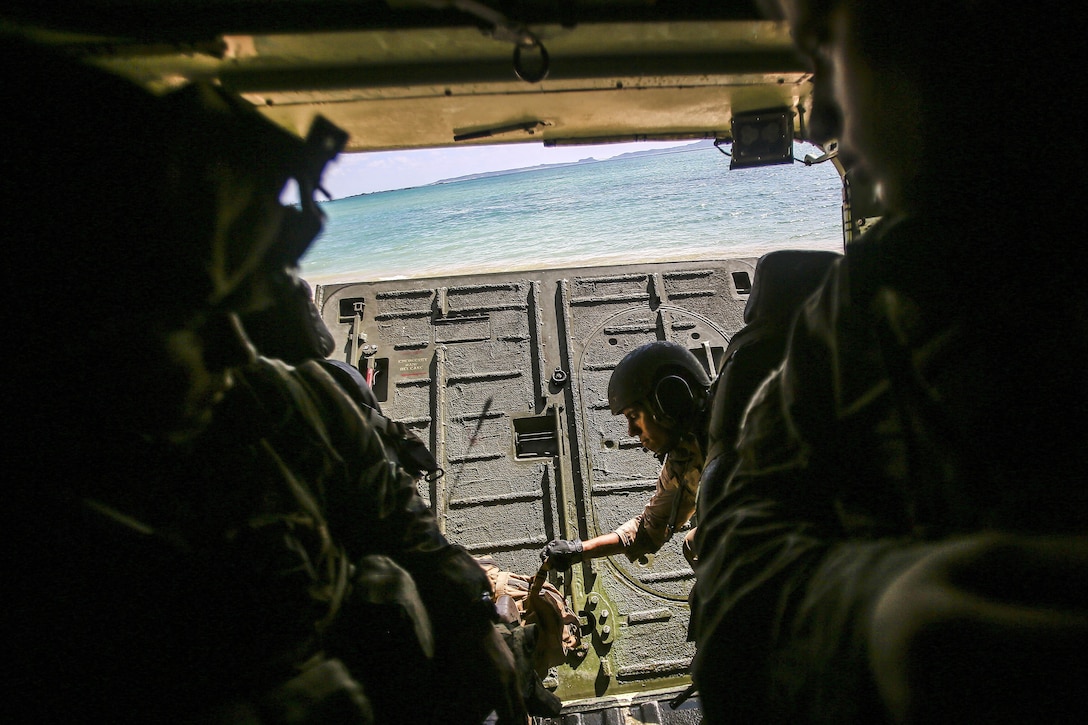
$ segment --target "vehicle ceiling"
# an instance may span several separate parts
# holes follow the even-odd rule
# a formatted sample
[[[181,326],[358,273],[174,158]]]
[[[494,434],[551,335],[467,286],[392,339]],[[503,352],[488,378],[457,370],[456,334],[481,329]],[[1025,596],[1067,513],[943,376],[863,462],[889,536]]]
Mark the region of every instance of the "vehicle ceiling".
[[[554,144],[642,140],[731,139],[732,115],[775,108],[792,108],[795,134],[802,139],[811,90],[809,73],[794,54],[784,25],[762,19],[753,1],[675,0],[387,0],[90,0],[59,4],[10,0],[0,12],[0,28],[56,44],[159,91],[196,79],[213,80],[244,95],[276,123],[304,135],[314,114],[321,114],[351,134],[348,151],[360,151],[533,141]],[[548,57],[547,76],[537,81],[543,61],[542,46]],[[515,48],[519,48],[522,76],[515,74]]]

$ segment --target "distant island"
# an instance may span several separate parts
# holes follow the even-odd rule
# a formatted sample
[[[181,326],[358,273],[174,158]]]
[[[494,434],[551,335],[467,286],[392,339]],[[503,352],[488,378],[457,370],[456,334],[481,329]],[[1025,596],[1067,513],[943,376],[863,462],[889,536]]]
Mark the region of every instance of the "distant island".
[[[426,185],[428,186],[459,182],[492,177],[542,170],[605,162],[634,157],[640,157],[688,152],[713,147],[714,139],[705,139],[687,145],[662,149],[655,149],[624,153],[604,159],[598,159],[590,157],[573,162],[569,162],[549,164],[541,164],[529,167],[483,172],[439,180]]]
[[[590,157],[574,162],[567,162],[548,164],[541,164],[529,167],[483,172],[444,179],[413,187],[405,188],[416,188],[467,181],[484,178],[524,173],[535,171],[590,164],[602,163],[634,157],[640,157],[690,152],[714,147],[714,139],[704,139],[686,145],[661,149],[654,149],[623,153],[602,159]],[[319,204],[392,191],[401,191],[405,189],[388,189],[379,191],[364,192],[328,200],[318,199]],[[295,199],[294,204],[299,204]]]

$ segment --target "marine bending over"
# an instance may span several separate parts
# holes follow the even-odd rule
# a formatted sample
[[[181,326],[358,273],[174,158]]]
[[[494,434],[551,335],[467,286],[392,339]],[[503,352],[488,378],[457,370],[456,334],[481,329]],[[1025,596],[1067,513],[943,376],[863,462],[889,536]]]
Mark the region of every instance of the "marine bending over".
[[[552,568],[563,569],[587,559],[623,554],[632,561],[659,550],[695,513],[698,487],[706,446],[706,413],[711,381],[704,367],[692,353],[680,345],[669,341],[656,341],[639,347],[625,355],[613,372],[608,385],[608,399],[611,413],[625,416],[629,435],[636,438],[662,462],[655,492],[640,513],[613,531],[587,540],[552,540],[541,553],[541,559],[550,562]],[[693,531],[689,531],[684,540],[683,553],[690,564],[696,558],[692,547]]]

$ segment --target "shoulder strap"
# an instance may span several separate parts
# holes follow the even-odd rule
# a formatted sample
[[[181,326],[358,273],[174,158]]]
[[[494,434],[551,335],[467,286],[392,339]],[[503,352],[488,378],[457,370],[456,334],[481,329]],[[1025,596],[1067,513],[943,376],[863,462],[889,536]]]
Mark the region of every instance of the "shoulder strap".
[[[683,475],[677,476],[677,492],[673,499],[668,520],[667,527],[668,536],[671,537],[676,529],[676,522],[680,505],[685,494],[685,481]],[[698,453],[702,452],[702,446],[696,437],[696,445],[700,447]],[[696,490],[696,501],[698,497],[698,487]]]
[[[350,364],[334,359],[323,359],[318,362],[354,400],[368,422],[379,434],[403,468],[414,476],[422,476],[431,481],[441,477],[444,473],[425,443],[404,424],[389,418],[381,412],[379,403],[359,370]]]
[[[736,351],[748,343],[748,339],[758,332],[761,326],[757,321],[746,325],[736,332],[730,340],[723,354],[721,363],[719,366],[719,377],[725,366]]]

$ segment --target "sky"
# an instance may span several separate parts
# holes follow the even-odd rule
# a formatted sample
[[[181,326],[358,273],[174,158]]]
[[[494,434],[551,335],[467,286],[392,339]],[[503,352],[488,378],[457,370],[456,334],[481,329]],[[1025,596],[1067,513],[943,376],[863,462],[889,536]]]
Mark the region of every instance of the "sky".
[[[445,179],[478,173],[577,161],[588,158],[604,160],[624,153],[688,145],[694,140],[673,142],[651,142],[580,146],[546,147],[541,143],[524,143],[482,146],[343,154],[328,166],[323,177],[323,185],[333,200],[359,194],[421,186]]]

